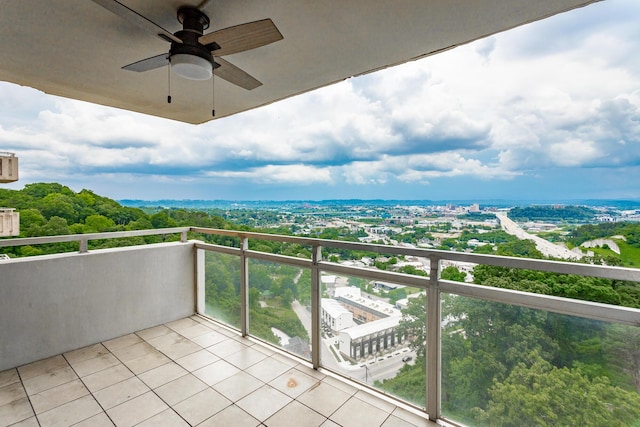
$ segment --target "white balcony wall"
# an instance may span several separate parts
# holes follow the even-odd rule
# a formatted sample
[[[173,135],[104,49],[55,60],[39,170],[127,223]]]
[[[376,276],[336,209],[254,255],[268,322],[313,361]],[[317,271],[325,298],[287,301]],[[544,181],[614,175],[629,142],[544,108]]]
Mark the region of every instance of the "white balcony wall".
[[[54,355],[191,315],[195,312],[195,291],[196,285],[193,243],[171,243],[103,250],[81,254],[73,253],[0,261],[0,371]]]

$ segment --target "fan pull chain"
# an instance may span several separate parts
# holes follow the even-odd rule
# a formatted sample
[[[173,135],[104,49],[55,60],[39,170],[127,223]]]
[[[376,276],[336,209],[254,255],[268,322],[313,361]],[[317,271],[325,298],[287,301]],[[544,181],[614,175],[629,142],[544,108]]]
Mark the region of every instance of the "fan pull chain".
[[[171,95],[171,71],[170,62],[167,67],[168,71],[168,90],[167,103],[170,104],[172,100]]]
[[[212,117],[215,117],[215,67],[215,57],[213,57],[212,72]]]

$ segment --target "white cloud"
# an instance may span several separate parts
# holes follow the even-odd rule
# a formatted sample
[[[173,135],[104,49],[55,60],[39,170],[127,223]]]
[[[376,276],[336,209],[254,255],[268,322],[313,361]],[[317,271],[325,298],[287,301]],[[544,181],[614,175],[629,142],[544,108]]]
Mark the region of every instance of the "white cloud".
[[[0,83],[0,148],[20,153],[23,179],[46,180],[67,176],[90,182],[99,176],[147,176],[155,183],[160,176],[237,180],[264,185],[354,185],[357,198],[358,187],[424,184],[447,178],[463,177],[485,180],[502,180],[537,174],[547,168],[630,167],[640,164],[640,52],[640,4],[632,0],[609,0],[424,59],[354,79],[231,117],[196,126],[49,96],[36,91]]]

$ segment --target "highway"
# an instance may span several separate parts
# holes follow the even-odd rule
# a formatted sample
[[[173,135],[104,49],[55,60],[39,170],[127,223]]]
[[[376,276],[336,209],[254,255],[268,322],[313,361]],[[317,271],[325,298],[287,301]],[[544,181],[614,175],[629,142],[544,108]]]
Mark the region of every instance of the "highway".
[[[506,232],[517,237],[522,240],[531,240],[536,244],[536,248],[545,255],[556,258],[569,259],[580,259],[582,256],[562,246],[557,245],[550,242],[535,235],[529,234],[513,221],[506,216],[508,215],[501,213],[496,213],[496,216],[500,222],[502,228]]]

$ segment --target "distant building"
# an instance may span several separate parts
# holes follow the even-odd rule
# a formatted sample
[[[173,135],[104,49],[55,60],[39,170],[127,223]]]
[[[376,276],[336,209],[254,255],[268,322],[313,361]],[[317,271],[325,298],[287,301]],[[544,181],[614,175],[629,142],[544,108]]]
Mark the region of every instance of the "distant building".
[[[371,322],[382,318],[398,316],[402,314],[392,305],[385,302],[363,297],[359,288],[351,287],[346,287],[342,288],[336,288],[335,296],[335,300],[339,301],[346,309],[352,313],[354,321],[357,323]]]
[[[18,236],[20,233],[20,228],[19,213],[12,208],[0,208],[0,236],[4,237],[11,236]]]
[[[334,333],[350,327],[354,326],[353,318],[353,314],[337,301],[329,298],[322,298],[321,303],[321,319],[324,325]]]
[[[381,319],[349,328],[340,332],[339,339],[339,349],[341,354],[347,359],[354,361],[358,360],[385,350],[391,349],[399,345],[404,341],[404,337],[397,332],[397,328],[401,319],[400,315]]]

